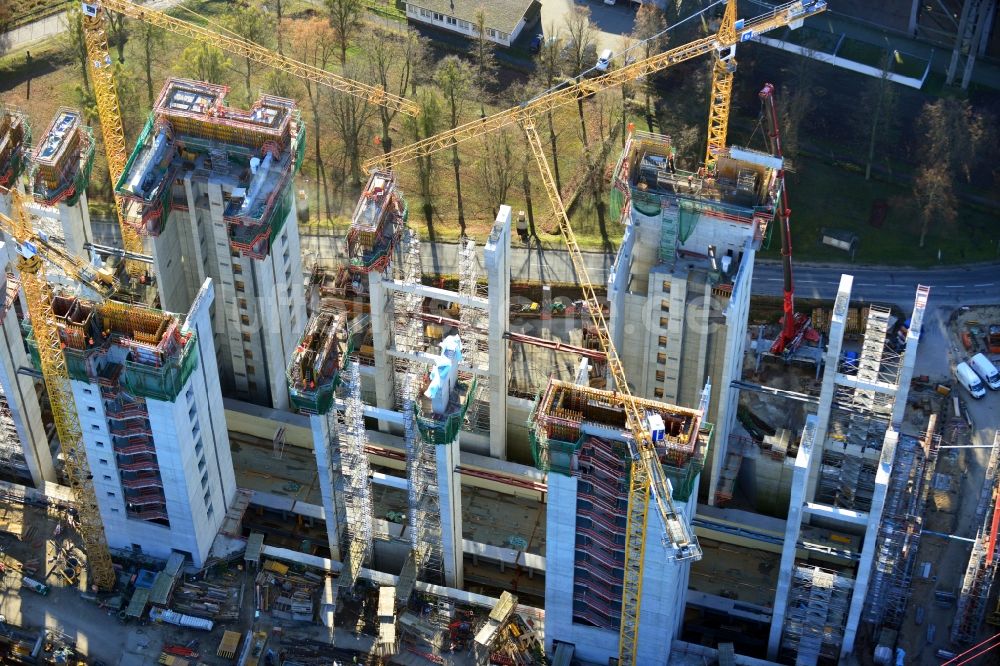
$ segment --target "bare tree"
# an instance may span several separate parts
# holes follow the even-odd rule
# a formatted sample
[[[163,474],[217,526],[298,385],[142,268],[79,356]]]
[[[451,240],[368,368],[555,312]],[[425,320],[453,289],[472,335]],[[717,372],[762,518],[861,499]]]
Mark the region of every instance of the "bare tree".
[[[79,5],[73,4],[68,7],[63,19],[65,25],[64,40],[64,49],[80,64],[84,91],[90,92],[89,65],[89,58],[86,43],[82,12]]]
[[[458,124],[458,120],[465,100],[472,84],[472,71],[468,63],[453,55],[445,58],[439,63],[436,73],[435,79],[444,97],[450,113],[450,126],[453,130]],[[465,231],[465,223],[461,184],[461,174],[459,154],[457,144],[452,144],[452,151],[459,224],[463,235]]]
[[[260,0],[245,0],[235,6],[235,11],[230,15],[229,28],[241,37],[265,47],[269,46],[276,31],[274,21],[270,14],[265,9]],[[251,80],[253,75],[258,69],[259,65],[249,57],[245,57],[240,71],[244,78],[246,90],[247,102],[252,101],[253,96]]]
[[[124,15],[113,11],[107,12],[106,10],[105,15],[107,19],[106,24],[108,29],[107,34],[109,46],[115,46],[118,56],[118,62],[124,64],[125,60],[125,47],[129,37],[128,26]]]
[[[199,42],[190,45],[183,50],[177,67],[183,75],[200,80],[219,84],[224,82],[224,72],[231,67],[231,62],[221,50],[213,46]]]
[[[486,14],[484,9],[480,7],[476,12],[474,27],[476,33],[472,39],[471,53],[476,70],[475,84],[478,90],[482,117],[485,117],[485,102],[488,95],[488,87],[496,83],[496,69],[497,65],[494,44],[487,36]]]
[[[349,168],[349,174],[352,185],[361,185],[361,153],[364,134],[375,115],[374,107],[364,99],[357,96],[340,93],[333,93],[330,115],[335,132],[342,141]],[[345,74],[350,78],[357,80],[365,80],[357,64],[345,68]]]
[[[814,107],[814,99],[808,86],[796,85],[793,90],[786,86],[781,87],[781,103],[779,107],[781,126],[781,141],[783,156],[792,163],[798,155],[800,146],[799,139],[802,122],[811,114]]]
[[[417,141],[434,135],[439,131],[443,114],[440,101],[436,93],[431,89],[425,89],[419,100],[421,112],[417,117],[406,116],[405,125],[410,140]],[[416,157],[417,176],[419,191],[426,222],[432,230],[433,218],[433,183],[434,165],[432,153]]]
[[[316,18],[297,23],[291,37],[292,52],[296,58],[317,68],[324,69],[332,62],[337,46],[336,36],[328,21]],[[328,89],[304,78],[302,84],[306,92],[312,116],[312,122],[309,129],[313,136],[315,156],[316,206],[318,212],[320,208],[319,201],[321,190],[324,194],[326,216],[330,217],[330,202],[324,162],[321,150],[322,122],[324,107]]]
[[[285,26],[283,24],[283,0],[274,0],[277,40],[277,52],[284,55],[283,46],[283,35]]]
[[[921,229],[919,245],[922,249],[925,245],[926,235],[934,223],[944,227],[953,223],[957,218],[957,204],[954,194],[952,177],[949,173],[933,165],[921,167],[914,181],[914,194],[920,208]]]
[[[897,93],[888,77],[890,60],[891,56],[887,50],[883,57],[881,75],[878,79],[869,79],[863,92],[858,110],[864,115],[858,119],[860,125],[867,124],[870,116],[871,126],[865,172],[865,180],[870,179],[872,165],[877,148],[885,147],[895,115],[898,97]]]
[[[975,111],[968,101],[951,98],[940,98],[934,102],[925,104],[918,120],[918,128],[925,134],[921,152],[926,166],[933,164],[946,171],[961,170],[967,182],[971,181],[973,168],[977,165],[992,136],[991,123],[985,114]]]
[[[340,59],[342,68],[346,68],[346,54],[349,44],[350,36],[361,28],[361,19],[364,8],[363,0],[326,0],[326,3],[330,24],[334,31],[340,50]]]
[[[505,128],[482,138],[482,152],[479,162],[480,174],[494,217],[499,211],[499,207],[507,200],[507,196],[519,173],[519,159],[513,146],[514,142],[509,128]]]
[[[571,11],[566,15],[567,46],[565,52],[568,66],[574,76],[578,76],[596,64],[596,41],[597,31],[592,22],[590,8],[583,6],[575,5]],[[583,108],[584,100],[581,96],[577,101],[583,142],[585,149],[589,149],[589,142]]]
[[[141,46],[139,52],[140,65],[143,73],[146,88],[148,107],[152,108],[154,101],[154,93],[153,66],[156,61],[156,57],[162,48],[164,41],[164,34],[162,30],[145,21],[140,21],[137,28]]]
[[[668,36],[666,30],[668,26],[666,16],[654,3],[643,3],[637,11],[632,35],[637,44],[636,49],[639,58],[646,59],[665,50],[668,43]],[[646,77],[640,83],[645,95],[645,113],[647,117],[647,123],[651,125],[652,114],[651,105],[651,96],[654,85],[651,77]]]
[[[534,77],[532,82],[535,88],[544,91],[552,90],[560,81],[561,75],[561,53],[563,41],[558,29],[551,25],[549,29],[549,38],[541,45]],[[552,156],[553,170],[557,188],[561,189],[557,139],[552,110],[546,113]],[[530,149],[526,144],[525,148]]]
[[[401,96],[405,96],[411,80],[414,76],[414,63],[418,59],[417,53],[424,48],[421,39],[412,29],[404,37],[378,29],[373,29],[373,38],[369,43],[365,53],[370,78],[385,91]],[[379,105],[378,110],[382,128],[381,143],[385,154],[392,150],[391,124],[397,115],[398,110]]]

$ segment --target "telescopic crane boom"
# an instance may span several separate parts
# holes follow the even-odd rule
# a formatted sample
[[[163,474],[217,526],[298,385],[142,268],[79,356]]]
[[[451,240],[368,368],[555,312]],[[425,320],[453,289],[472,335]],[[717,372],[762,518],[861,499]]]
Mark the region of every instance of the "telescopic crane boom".
[[[784,164],[780,138],[780,125],[774,97],[775,90],[773,84],[767,83],[759,93],[763,106],[763,111],[769,124],[767,135],[770,153],[782,161],[777,173],[781,197],[775,208],[780,237],[783,272],[783,325],[780,333],[773,343],[770,352],[776,355],[794,352],[800,343],[809,323],[808,319],[804,314],[795,314],[790,223],[790,212],[784,175]]]

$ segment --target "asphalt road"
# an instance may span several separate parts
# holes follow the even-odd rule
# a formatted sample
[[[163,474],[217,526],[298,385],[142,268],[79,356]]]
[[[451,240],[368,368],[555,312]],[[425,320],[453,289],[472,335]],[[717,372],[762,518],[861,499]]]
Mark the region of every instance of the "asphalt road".
[[[799,264],[794,267],[795,294],[804,298],[831,299],[835,297],[841,274],[847,273],[854,276],[852,300],[912,305],[917,285],[922,284],[931,287],[931,303],[935,306],[1000,302],[1000,263],[925,269],[894,267],[872,267]],[[512,271],[515,279],[561,282],[575,282],[575,276],[567,252],[560,250],[530,250],[517,246],[516,240],[512,252]],[[324,263],[338,263],[344,259],[343,239],[326,236],[302,236],[302,250],[307,263],[317,258]],[[453,273],[457,264],[457,244],[445,243],[425,244],[422,255],[425,273]],[[783,280],[780,263],[767,261],[755,264],[753,279],[753,294],[781,296]],[[613,264],[614,255],[589,251],[584,255],[591,282],[603,285]]]
[[[931,302],[937,305],[948,304],[986,304],[1000,301],[1000,263],[927,269],[839,266],[798,265],[794,267],[795,293],[800,297],[830,299],[835,297],[841,273],[854,275],[852,298],[856,300],[895,303],[902,305],[912,304],[918,284],[929,285]],[[779,263],[761,262],[755,266],[753,278],[753,293],[758,294],[780,295],[782,291],[782,271]]]

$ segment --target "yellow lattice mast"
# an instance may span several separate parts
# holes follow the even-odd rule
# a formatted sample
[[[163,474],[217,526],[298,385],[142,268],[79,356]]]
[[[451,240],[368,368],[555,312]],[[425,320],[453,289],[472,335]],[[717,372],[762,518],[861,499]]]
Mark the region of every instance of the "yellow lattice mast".
[[[712,167],[721,151],[725,149],[727,136],[729,115],[734,77],[737,65],[735,57],[736,45],[738,39],[736,28],[736,0],[728,0],[721,22],[718,33],[719,44],[716,48],[712,74],[712,86],[708,124],[708,137],[705,161],[706,167]]]
[[[100,120],[112,189],[122,176],[128,157],[128,153],[111,59],[108,48],[106,22],[98,12],[89,12],[86,5],[83,19],[90,74]],[[142,254],[144,250],[142,241],[136,229],[128,223],[125,202],[115,193],[114,200],[124,249],[128,252]],[[138,262],[126,260],[125,264],[128,274],[137,278],[145,268]]]
[[[69,376],[56,323],[52,311],[52,291],[47,281],[42,256],[31,249],[39,247],[31,221],[24,204],[23,197],[14,187],[9,192],[12,202],[12,219],[0,214],[0,227],[19,244],[21,250],[18,265],[22,287],[40,358],[42,373],[63,455],[64,470],[75,497],[79,523],[78,528],[84,543],[93,584],[104,590],[113,589],[116,578],[97,502],[70,383]],[[35,243],[25,244],[34,239]]]

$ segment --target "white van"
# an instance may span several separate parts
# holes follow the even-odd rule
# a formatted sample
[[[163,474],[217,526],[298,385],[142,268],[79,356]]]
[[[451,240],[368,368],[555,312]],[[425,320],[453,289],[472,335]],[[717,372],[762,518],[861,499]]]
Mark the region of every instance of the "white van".
[[[970,359],[969,364],[975,371],[992,390],[1000,390],[1000,372],[998,372],[996,366],[983,353],[978,353]]]
[[[601,52],[595,67],[598,71],[603,72],[608,71],[613,54],[612,49],[606,49]]]
[[[987,393],[979,377],[966,362],[962,362],[957,365],[955,370],[956,376],[959,381],[969,392],[973,398],[978,399],[982,397]]]

